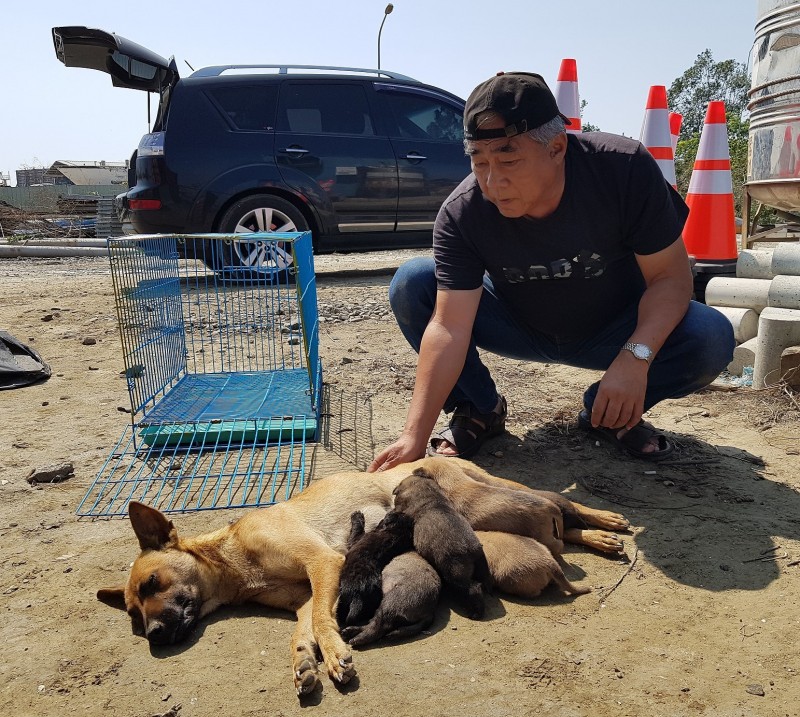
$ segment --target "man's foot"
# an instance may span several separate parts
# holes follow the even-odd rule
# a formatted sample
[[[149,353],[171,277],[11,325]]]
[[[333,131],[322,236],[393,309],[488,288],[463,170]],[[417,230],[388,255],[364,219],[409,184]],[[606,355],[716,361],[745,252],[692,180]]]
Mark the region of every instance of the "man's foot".
[[[448,426],[431,438],[427,455],[436,456],[469,458],[477,452],[486,439],[500,434],[505,431],[505,420],[507,416],[507,406],[505,398],[499,395],[497,405],[493,411],[487,414],[480,414],[471,403],[464,403],[456,406]]]
[[[580,427],[625,451],[630,455],[647,460],[655,461],[663,459],[673,452],[674,446],[668,440],[665,435],[650,424],[642,420],[631,429],[615,429],[592,426],[588,411],[583,409],[578,416],[578,423]]]

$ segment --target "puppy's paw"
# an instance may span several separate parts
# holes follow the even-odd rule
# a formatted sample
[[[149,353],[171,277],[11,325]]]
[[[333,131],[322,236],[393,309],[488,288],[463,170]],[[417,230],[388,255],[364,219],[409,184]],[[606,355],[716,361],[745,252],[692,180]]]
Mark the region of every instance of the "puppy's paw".
[[[312,657],[306,656],[294,667],[294,684],[298,697],[306,695],[312,692],[316,687],[319,682],[319,674],[317,662]]]
[[[341,635],[345,642],[352,644],[352,640],[360,635],[364,628],[364,626],[354,626],[356,625],[346,627],[341,630]]]

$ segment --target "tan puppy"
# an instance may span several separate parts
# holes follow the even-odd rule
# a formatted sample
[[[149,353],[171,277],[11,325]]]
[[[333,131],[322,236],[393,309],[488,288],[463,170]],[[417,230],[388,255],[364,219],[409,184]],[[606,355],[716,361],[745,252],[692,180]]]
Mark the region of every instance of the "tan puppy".
[[[483,547],[496,588],[502,592],[525,598],[532,598],[537,596],[552,582],[566,594],[581,595],[591,592],[591,588],[574,586],[566,577],[561,567],[556,559],[546,547],[534,539],[529,537],[494,531],[476,531],[477,536]]]
[[[141,549],[125,585],[98,591],[98,599],[128,610],[135,631],[146,636],[152,644],[167,644],[183,640],[198,620],[222,605],[251,601],[296,612],[298,620],[291,646],[294,683],[298,695],[310,692],[318,682],[317,647],[330,678],[344,684],[355,674],[350,650],[338,633],[334,610],[352,513],[359,509],[365,516],[370,531],[392,506],[392,491],[413,469],[425,468],[450,499],[472,509],[495,488],[503,488],[506,500],[493,501],[492,511],[480,513],[483,529],[506,530],[508,511],[513,511],[520,497],[532,493],[527,487],[488,474],[467,461],[450,458],[428,458],[378,473],[349,472],[337,474],[315,482],[284,503],[249,512],[232,525],[192,538],[180,538],[171,521],[158,511],[138,503],[130,503],[129,515]],[[621,515],[580,506],[565,500],[568,507],[561,511],[566,527],[564,539],[608,552],[622,551],[622,541],[610,531],[626,530],[628,523]],[[531,510],[530,521],[540,520],[540,513]],[[583,530],[584,525],[593,525],[607,530]],[[549,525],[539,531],[553,530]]]

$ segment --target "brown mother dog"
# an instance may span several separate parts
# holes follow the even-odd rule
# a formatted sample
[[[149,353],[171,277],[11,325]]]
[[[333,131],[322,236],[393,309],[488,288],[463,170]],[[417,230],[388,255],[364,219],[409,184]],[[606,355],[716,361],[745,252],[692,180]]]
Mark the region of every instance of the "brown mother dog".
[[[319,480],[284,503],[249,512],[232,525],[192,538],[180,538],[173,524],[161,512],[139,503],[130,503],[129,515],[141,549],[125,586],[98,590],[101,601],[128,610],[135,633],[146,636],[151,644],[172,644],[185,638],[198,620],[222,605],[251,601],[297,613],[297,623],[291,643],[294,684],[299,696],[312,691],[318,682],[317,649],[321,655],[330,678],[342,683],[348,682],[355,673],[349,646],[339,636],[334,611],[353,510],[363,512],[370,530],[392,506],[392,491],[413,469],[424,468],[477,529],[553,535],[550,550],[557,553],[562,539],[606,552],[621,552],[623,543],[611,531],[625,530],[629,523],[620,515],[583,506],[554,493],[534,491],[518,483],[495,477],[469,462],[453,458],[428,458],[378,473],[341,473]],[[520,504],[526,506],[527,525],[520,531]],[[559,507],[554,527],[552,503]],[[546,500],[528,501],[532,494]]]

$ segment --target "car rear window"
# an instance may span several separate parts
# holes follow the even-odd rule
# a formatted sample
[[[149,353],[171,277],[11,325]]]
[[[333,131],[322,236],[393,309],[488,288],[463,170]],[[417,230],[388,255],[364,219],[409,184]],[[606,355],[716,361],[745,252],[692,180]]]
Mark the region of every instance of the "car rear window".
[[[305,134],[323,134],[375,136],[366,95],[363,86],[352,84],[284,83],[282,87],[277,124],[278,131]]]
[[[219,87],[208,90],[208,94],[236,129],[250,131],[273,131],[277,96],[277,88],[273,85],[263,85],[257,86],[242,85],[229,87]]]

